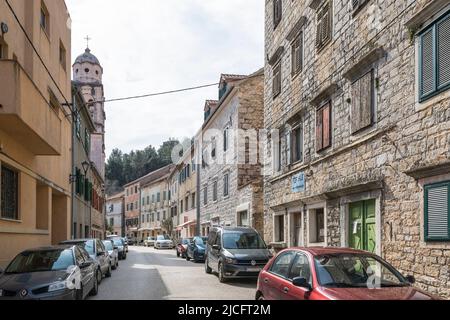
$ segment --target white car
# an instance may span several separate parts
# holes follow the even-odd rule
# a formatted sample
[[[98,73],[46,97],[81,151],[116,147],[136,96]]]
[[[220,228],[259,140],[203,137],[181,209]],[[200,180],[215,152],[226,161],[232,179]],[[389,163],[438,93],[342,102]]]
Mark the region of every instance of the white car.
[[[174,244],[172,240],[166,235],[161,235],[159,236],[158,236],[155,242],[155,246],[154,244],[155,249],[172,249],[174,248]]]
[[[154,237],[148,237],[148,238],[144,240],[144,246],[149,247],[154,246],[156,241],[156,238]]]

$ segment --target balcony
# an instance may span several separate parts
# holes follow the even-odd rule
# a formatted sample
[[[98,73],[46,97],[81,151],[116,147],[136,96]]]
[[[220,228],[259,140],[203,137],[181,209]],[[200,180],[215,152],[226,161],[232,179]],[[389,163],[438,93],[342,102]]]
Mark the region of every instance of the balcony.
[[[40,91],[18,63],[14,61],[6,60],[1,60],[0,65],[0,129],[13,137],[18,143],[26,148],[35,155],[50,155],[52,156],[61,154],[61,120],[56,111],[51,108]]]

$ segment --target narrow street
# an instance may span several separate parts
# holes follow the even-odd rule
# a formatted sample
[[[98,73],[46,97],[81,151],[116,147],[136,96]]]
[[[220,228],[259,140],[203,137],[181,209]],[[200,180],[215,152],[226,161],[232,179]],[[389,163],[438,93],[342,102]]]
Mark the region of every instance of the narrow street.
[[[225,284],[220,284],[216,275],[207,275],[204,271],[203,263],[188,262],[182,258],[177,258],[174,250],[168,250],[158,251],[153,248],[139,247],[130,247],[127,260],[121,261],[118,269],[114,271],[111,278],[103,279],[99,289],[99,294],[95,297],[91,297],[92,300],[204,300],[212,299],[219,300],[254,300],[256,285],[256,280],[233,280]]]

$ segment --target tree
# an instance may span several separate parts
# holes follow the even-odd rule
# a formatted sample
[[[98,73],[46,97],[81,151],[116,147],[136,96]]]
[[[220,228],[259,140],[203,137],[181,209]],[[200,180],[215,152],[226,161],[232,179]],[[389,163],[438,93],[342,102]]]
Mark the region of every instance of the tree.
[[[174,227],[173,225],[173,221],[171,217],[169,217],[161,222],[162,227],[167,231],[168,235],[173,236]]]

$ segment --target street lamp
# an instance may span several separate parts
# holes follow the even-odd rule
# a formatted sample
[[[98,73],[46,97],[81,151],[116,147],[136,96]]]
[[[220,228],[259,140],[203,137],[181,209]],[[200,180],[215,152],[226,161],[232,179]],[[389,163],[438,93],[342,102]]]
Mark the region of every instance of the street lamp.
[[[88,171],[89,171],[90,167],[91,167],[91,163],[86,161],[82,162],[82,167],[84,171],[84,175],[86,176]]]

